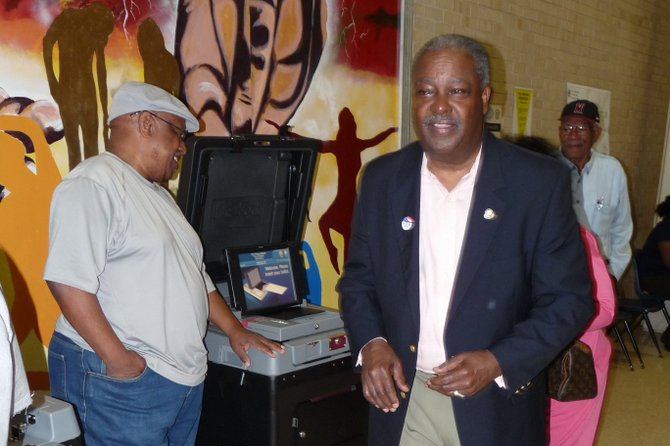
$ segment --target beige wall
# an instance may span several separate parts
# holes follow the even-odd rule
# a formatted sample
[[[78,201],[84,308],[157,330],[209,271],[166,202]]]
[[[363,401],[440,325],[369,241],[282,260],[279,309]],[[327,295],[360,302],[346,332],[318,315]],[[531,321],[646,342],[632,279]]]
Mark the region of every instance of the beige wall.
[[[407,10],[413,15],[406,41],[412,46],[412,55],[428,39],[440,33],[460,33],[476,38],[488,48],[492,59],[493,103],[504,106],[503,133],[512,133],[513,87],[533,88],[534,92],[532,131],[558,144],[557,119],[566,98],[566,83],[575,83],[611,91],[610,153],[621,161],[628,175],[635,226],[634,246],[641,246],[653,223],[670,95],[670,3],[666,0],[608,0],[569,2],[553,0],[407,0]]]

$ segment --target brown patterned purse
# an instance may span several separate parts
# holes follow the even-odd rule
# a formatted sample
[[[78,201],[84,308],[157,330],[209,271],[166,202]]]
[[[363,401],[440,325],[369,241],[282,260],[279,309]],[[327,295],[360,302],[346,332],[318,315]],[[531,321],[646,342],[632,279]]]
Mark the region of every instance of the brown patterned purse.
[[[597,395],[597,383],[593,357],[590,347],[580,340],[576,340],[549,365],[547,370],[548,388],[548,393],[551,398],[564,402],[591,399]]]

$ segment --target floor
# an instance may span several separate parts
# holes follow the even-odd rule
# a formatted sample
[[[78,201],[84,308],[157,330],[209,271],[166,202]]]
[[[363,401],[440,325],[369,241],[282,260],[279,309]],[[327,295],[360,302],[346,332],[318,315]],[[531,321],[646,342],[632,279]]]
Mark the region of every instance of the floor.
[[[658,353],[647,332],[638,327],[634,333],[640,347],[645,367],[641,368],[640,363],[630,344],[625,337],[634,367],[633,372],[629,368],[628,363],[617,342],[613,342],[613,354],[606,397],[595,446],[647,446],[670,445],[670,424],[667,419],[670,414],[670,352],[663,350],[663,357],[659,358]]]
[[[635,369],[630,371],[628,363],[618,344],[613,341],[613,352],[607,393],[595,446],[657,446],[670,445],[670,425],[667,420],[670,415],[670,352],[663,350],[663,357],[659,358],[658,353],[647,332],[638,327],[635,332],[645,366],[641,369],[639,359],[635,355],[629,341],[625,337]]]

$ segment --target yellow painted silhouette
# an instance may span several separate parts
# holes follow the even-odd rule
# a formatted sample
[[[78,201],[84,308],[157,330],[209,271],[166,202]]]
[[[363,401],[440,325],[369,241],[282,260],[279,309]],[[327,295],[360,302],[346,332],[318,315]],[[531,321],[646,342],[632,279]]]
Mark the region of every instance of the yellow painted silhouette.
[[[10,312],[21,348],[31,387],[35,389],[48,389],[48,380],[44,347],[50,339],[59,309],[41,276],[47,256],[49,208],[52,194],[61,177],[42,130],[36,122],[26,117],[6,115],[0,117],[0,182],[9,193],[0,201],[0,266],[4,273],[0,274],[10,307]],[[26,165],[26,141],[34,147],[35,174]]]

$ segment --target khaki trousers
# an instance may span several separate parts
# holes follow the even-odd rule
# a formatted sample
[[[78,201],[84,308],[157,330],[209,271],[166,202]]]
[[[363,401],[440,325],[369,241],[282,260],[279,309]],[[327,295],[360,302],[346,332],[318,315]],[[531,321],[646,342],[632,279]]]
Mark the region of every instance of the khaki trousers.
[[[413,384],[410,399],[401,437],[400,446],[460,446],[455,420],[451,398],[428,388],[425,383],[433,375],[417,370]]]

